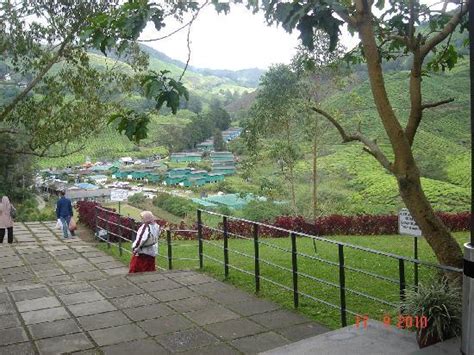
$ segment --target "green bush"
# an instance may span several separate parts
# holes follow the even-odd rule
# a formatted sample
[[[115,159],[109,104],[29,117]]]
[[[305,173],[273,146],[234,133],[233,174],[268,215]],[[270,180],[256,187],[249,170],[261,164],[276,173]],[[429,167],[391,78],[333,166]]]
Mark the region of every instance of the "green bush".
[[[185,198],[174,196],[164,193],[159,193],[153,200],[154,205],[163,209],[177,216],[181,217],[185,217],[189,213],[193,213],[199,207],[195,203]]]
[[[136,207],[140,207],[146,200],[146,198],[143,193],[136,193],[128,198],[128,203]]]
[[[290,207],[286,204],[276,204],[270,201],[251,201],[238,213],[241,214],[242,218],[254,221],[267,221],[272,222],[277,216],[287,215],[291,214]]]

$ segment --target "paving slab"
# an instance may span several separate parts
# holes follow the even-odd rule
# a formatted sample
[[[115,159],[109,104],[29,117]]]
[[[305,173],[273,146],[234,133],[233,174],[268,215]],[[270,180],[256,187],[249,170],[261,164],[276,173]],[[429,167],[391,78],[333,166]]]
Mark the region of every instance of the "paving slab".
[[[167,305],[171,307],[177,311],[182,313],[187,312],[204,308],[212,305],[212,301],[206,297],[199,296],[195,297],[189,298],[173,301],[168,302]]]
[[[104,300],[104,297],[98,292],[94,290],[90,290],[92,291],[87,291],[81,292],[65,295],[61,295],[59,296],[62,301],[65,305],[71,305],[96,301]]]
[[[125,314],[119,311],[110,312],[81,317],[77,318],[77,320],[85,330],[94,330],[104,328],[113,327],[130,323],[131,322],[129,318],[125,316]]]
[[[183,287],[184,288],[178,288],[169,290],[157,291],[150,292],[151,296],[152,295],[161,301],[165,302],[169,301],[178,300],[184,299],[192,297],[196,297],[197,295],[196,293],[187,288]]]
[[[21,325],[21,323],[17,315],[15,314],[8,314],[0,316],[0,329],[2,329],[13,328]],[[1,335],[1,331],[0,333]]]
[[[151,296],[147,294],[139,294],[137,295],[125,296],[117,298],[109,299],[117,308],[122,309],[127,308],[131,308],[159,303],[160,301]]]
[[[3,329],[1,332],[0,341],[0,345],[6,345],[24,342],[28,340],[28,338],[25,331],[22,327],[14,327],[16,328]]]
[[[278,310],[260,314],[251,316],[250,319],[256,322],[269,328],[273,328],[275,329],[287,327],[293,325],[309,322],[307,318],[296,313],[284,310]]]
[[[225,340],[231,340],[255,334],[261,333],[266,331],[266,328],[256,323],[244,318],[234,319],[222,322],[206,325],[205,329],[219,338]]]
[[[59,307],[55,308],[52,308],[34,311],[22,313],[21,315],[26,325],[39,323],[44,322],[48,322],[63,319],[70,318],[69,314],[64,307]]]
[[[28,326],[29,330],[32,335],[33,339],[38,339],[54,337],[60,336],[68,334],[77,333],[81,332],[81,330],[73,319],[64,319],[64,320],[35,324]]]
[[[68,294],[73,294],[79,292],[94,290],[94,289],[91,285],[86,282],[75,282],[73,283],[64,283],[53,286],[53,290],[54,289],[56,293],[61,294],[67,295]]]
[[[2,354],[15,355],[36,355],[37,353],[32,343],[28,342],[24,342],[26,343],[12,344],[14,345],[5,346],[1,346],[0,349],[0,353]]]
[[[61,305],[57,298],[53,296],[44,297],[27,300],[16,302],[16,306],[19,312],[26,312],[31,311],[48,308],[52,308],[61,306]]]
[[[146,333],[142,329],[136,325],[131,324],[124,325],[108,328],[91,331],[89,333],[96,343],[100,346],[108,345],[125,342],[133,340],[142,339],[148,337]]]
[[[238,339],[231,342],[232,345],[240,351],[246,354],[255,354],[281,346],[289,343],[289,341],[281,336],[273,332],[264,333]],[[286,354],[292,354],[291,352]]]
[[[311,322],[312,323],[307,323],[295,325],[285,328],[274,330],[278,333],[288,339],[294,342],[329,332],[331,330],[317,323]]]
[[[244,316],[249,316],[257,314],[263,313],[280,309],[280,306],[272,302],[264,300],[256,299],[258,300],[254,300],[240,303],[235,303],[227,305],[228,308],[235,312]]]
[[[181,315],[176,314],[176,315],[165,316],[156,319],[148,320],[137,323],[148,335],[154,336],[180,331],[195,327],[196,325]]]
[[[78,333],[76,334],[71,334],[52,338],[44,339],[37,341],[36,343],[39,349],[40,354],[54,354],[67,353],[87,349],[95,347],[86,336],[82,333]]]
[[[185,313],[185,316],[191,319],[199,325],[203,326],[204,325],[226,321],[227,320],[240,318],[239,315],[221,306],[217,305],[213,305],[203,309],[197,310],[191,312]]]
[[[91,302],[72,305],[68,306],[69,310],[77,317],[94,314],[104,313],[118,309],[110,303],[110,302],[106,300],[102,300],[98,301]]]
[[[196,328],[191,329],[182,331],[170,334],[162,335],[155,338],[158,342],[170,351],[175,352],[187,350],[217,343],[220,341],[210,334],[200,329]]]
[[[181,355],[240,355],[241,352],[224,343],[220,343],[213,345],[205,346],[200,348],[196,348],[178,353]]]
[[[103,347],[102,350],[105,355],[128,355],[132,354],[149,355],[165,355],[171,353],[151,339],[142,339],[139,340],[108,346]]]
[[[171,308],[163,304],[154,304],[151,305],[133,308],[129,308],[122,310],[126,315],[134,321],[138,321],[156,318],[176,313]]]

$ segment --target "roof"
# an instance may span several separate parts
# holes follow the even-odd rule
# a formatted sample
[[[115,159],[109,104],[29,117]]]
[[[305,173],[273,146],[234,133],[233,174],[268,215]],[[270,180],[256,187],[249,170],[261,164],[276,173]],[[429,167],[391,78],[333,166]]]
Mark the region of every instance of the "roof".
[[[91,190],[95,190],[98,189],[98,186],[92,184],[86,183],[81,183],[74,185],[78,187],[81,189]]]
[[[111,189],[103,189],[87,190],[81,189],[79,190],[68,190],[66,193],[66,197],[74,199],[79,198],[84,198],[103,197],[110,197],[111,192]]]
[[[206,201],[202,199],[196,198],[192,198],[191,200],[196,203],[202,206],[207,207],[217,207],[217,205],[211,202]]]
[[[108,177],[105,175],[91,175],[87,178],[95,180],[103,179],[107,179]]]

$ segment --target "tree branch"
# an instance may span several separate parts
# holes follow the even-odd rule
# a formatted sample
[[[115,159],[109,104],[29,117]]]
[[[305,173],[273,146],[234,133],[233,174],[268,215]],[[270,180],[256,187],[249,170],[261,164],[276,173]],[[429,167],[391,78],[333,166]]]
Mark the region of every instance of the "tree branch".
[[[381,150],[375,141],[371,140],[365,136],[359,131],[352,134],[347,134],[344,129],[335,118],[328,113],[316,107],[311,107],[312,110],[320,114],[330,121],[336,128],[343,139],[343,143],[354,141],[359,141],[365,145],[364,150],[374,157],[384,168],[393,173],[392,164]]]
[[[422,110],[424,109],[436,107],[445,104],[450,103],[454,101],[454,98],[451,98],[437,102],[432,103],[428,103],[424,104],[421,106]]]
[[[455,27],[459,24],[463,17],[468,11],[470,0],[466,0],[465,4],[461,3],[460,9],[450,20],[440,32],[426,42],[421,48],[421,54],[423,59],[436,45],[437,45],[445,39],[454,31]]]
[[[53,57],[49,62],[39,73],[34,80],[30,82],[26,88],[18,95],[14,99],[11,103],[6,106],[0,114],[0,122],[4,121],[6,117],[15,107],[20,101],[24,99],[29,92],[39,83],[51,68],[58,60],[61,56],[67,44],[68,44],[72,37],[68,36],[64,41],[59,49]]]

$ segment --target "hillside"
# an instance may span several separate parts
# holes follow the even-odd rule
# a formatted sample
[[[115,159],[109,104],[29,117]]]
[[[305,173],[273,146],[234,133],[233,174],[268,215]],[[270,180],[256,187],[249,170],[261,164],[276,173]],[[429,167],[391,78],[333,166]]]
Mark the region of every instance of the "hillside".
[[[469,60],[464,60],[451,72],[434,74],[424,78],[423,102],[434,102],[449,98],[456,99],[453,103],[425,110],[423,120],[415,140],[414,153],[423,176],[422,181],[426,195],[436,209],[443,211],[463,211],[469,209],[471,183],[469,113]],[[395,179],[381,167],[373,157],[362,151],[362,145],[355,143],[341,145],[341,139],[334,127],[321,118],[325,125],[326,132],[320,145],[318,193],[320,212],[324,214],[333,213],[353,214],[358,213],[393,213],[403,206]],[[360,125],[362,133],[371,138],[376,140],[390,158],[390,147],[373,102],[368,81],[363,81],[353,87],[349,91],[341,92],[326,99],[322,105],[326,110],[336,114],[342,124],[348,132],[355,131]],[[268,148],[264,148],[259,164],[251,174],[248,191],[258,192],[272,187],[276,199],[288,199],[289,187],[275,161],[268,156]],[[311,195],[311,150],[308,144],[301,140],[298,144],[304,154],[304,158],[298,162],[295,174],[297,178],[297,203],[300,215],[310,216]],[[408,115],[408,71],[392,72],[386,76],[386,86],[394,108],[404,124]],[[269,147],[275,142],[264,140],[263,144]]]

